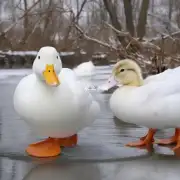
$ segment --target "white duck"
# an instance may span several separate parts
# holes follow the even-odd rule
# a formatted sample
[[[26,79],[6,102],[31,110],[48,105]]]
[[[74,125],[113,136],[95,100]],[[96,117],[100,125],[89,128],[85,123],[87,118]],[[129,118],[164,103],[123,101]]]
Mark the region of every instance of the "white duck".
[[[75,73],[79,76],[90,76],[94,74],[95,74],[95,67],[93,63],[91,62],[93,61],[88,61],[90,62],[86,62],[82,63],[73,69]]]
[[[115,116],[122,120],[126,122],[148,127],[149,129],[147,135],[141,138],[140,141],[127,144],[129,146],[139,146],[148,145],[153,142],[153,137],[157,129],[166,128],[176,128],[175,134],[172,138],[168,139],[162,140],[157,141],[158,144],[168,144],[177,143],[176,147],[172,148],[176,152],[180,151],[180,79],[179,81],[180,73],[180,67],[173,69],[167,70],[160,74],[152,76],[143,81],[141,70],[139,66],[134,61],[127,59],[119,61],[114,67],[112,74],[113,74],[109,79],[106,85],[106,90],[118,84],[119,88],[113,93],[110,99],[110,107]]]
[[[73,71],[67,68],[62,68],[62,63],[59,55],[55,48],[47,46],[40,49],[33,64],[33,73],[23,78],[17,86],[14,95],[14,107],[17,113],[40,135],[50,137],[43,141],[29,145],[26,150],[28,154],[38,157],[50,157],[59,155],[61,151],[60,146],[72,146],[77,144],[77,132],[89,125],[94,121],[100,111],[99,104],[95,101],[91,95],[81,84]]]

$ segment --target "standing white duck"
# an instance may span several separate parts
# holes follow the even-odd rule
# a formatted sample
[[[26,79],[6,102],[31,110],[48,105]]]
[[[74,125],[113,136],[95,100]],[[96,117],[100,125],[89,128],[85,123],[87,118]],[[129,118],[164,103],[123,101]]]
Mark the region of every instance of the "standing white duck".
[[[14,95],[14,107],[16,111],[32,128],[37,134],[49,137],[49,139],[29,145],[26,150],[29,155],[40,157],[50,157],[59,155],[61,151],[60,146],[73,146],[77,144],[77,132],[92,124],[100,111],[100,106],[93,98],[89,92],[85,90],[73,71],[67,68],[62,68],[62,63],[59,55],[55,48],[47,46],[40,49],[33,64],[33,73],[23,78],[17,86]]]
[[[126,145],[134,147],[152,144],[154,135],[157,129],[168,128],[176,128],[175,134],[171,139],[161,140],[157,141],[158,144],[168,144],[177,143],[176,147],[172,148],[176,152],[180,152],[180,83],[179,79],[180,75],[180,67],[179,67],[165,71],[163,73],[150,77],[143,81],[141,70],[139,66],[134,61],[127,59],[119,61],[114,67],[112,74],[113,74],[109,79],[106,85],[107,90],[118,84],[119,88],[113,93],[110,99],[110,107],[115,116],[124,121],[130,123],[135,123],[133,124],[144,126],[149,128],[147,135],[141,138],[138,142],[129,143]]]

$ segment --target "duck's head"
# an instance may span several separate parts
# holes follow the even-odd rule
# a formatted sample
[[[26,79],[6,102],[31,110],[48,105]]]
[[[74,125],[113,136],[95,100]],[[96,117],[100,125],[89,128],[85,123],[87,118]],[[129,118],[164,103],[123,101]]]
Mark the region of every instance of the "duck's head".
[[[106,84],[107,91],[108,90],[115,86],[141,86],[143,84],[143,80],[142,76],[141,69],[138,64],[134,61],[129,59],[125,59],[116,63],[112,71],[112,75],[108,80]]]
[[[45,81],[47,85],[53,86],[57,86],[60,84],[60,80],[58,79],[58,75],[60,72],[62,68],[62,63],[59,54],[54,47],[46,46],[47,47],[42,47],[39,51],[33,64],[33,70],[36,75],[40,80]]]

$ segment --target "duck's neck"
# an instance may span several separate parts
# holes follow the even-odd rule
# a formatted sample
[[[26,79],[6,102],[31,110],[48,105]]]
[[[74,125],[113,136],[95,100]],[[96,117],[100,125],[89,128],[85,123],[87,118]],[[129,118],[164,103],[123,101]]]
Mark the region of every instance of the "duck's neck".
[[[57,87],[53,86],[51,86],[47,85],[45,81],[44,80],[37,77],[37,85],[42,88],[48,90],[52,91],[56,90]]]
[[[142,76],[138,77],[140,76],[135,76],[133,80],[134,81],[132,81],[129,83],[124,85],[129,86],[134,86],[138,87],[143,85],[143,80]]]

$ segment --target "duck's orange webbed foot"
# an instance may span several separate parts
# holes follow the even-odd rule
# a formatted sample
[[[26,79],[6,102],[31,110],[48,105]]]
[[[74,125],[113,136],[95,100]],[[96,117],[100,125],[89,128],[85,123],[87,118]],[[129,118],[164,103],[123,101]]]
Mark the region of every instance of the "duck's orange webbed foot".
[[[176,130],[177,135],[176,133],[177,137],[177,143],[175,147],[171,149],[174,151],[174,152],[176,156],[180,157],[180,130],[178,127]]]
[[[54,138],[49,138],[45,140],[37,143],[31,144],[30,144],[26,150],[27,153],[32,156],[38,157],[42,158],[40,157],[53,157],[59,155],[61,153],[61,149],[58,141]]]
[[[67,147],[75,147],[73,146],[77,145],[78,137],[76,133],[75,135],[74,135],[70,137],[62,138],[58,138],[58,143],[59,141],[60,146]]]
[[[156,144],[163,145],[168,145],[175,144],[177,142],[178,136],[178,130],[176,127],[174,136],[170,137],[172,138],[163,139],[159,139],[155,141]]]
[[[153,138],[156,131],[155,129],[149,129],[149,130],[146,136],[145,136],[141,138],[140,139],[139,141],[135,142],[131,142],[127,144],[126,145],[126,146],[133,147],[148,146],[152,145],[154,141],[154,138]]]

